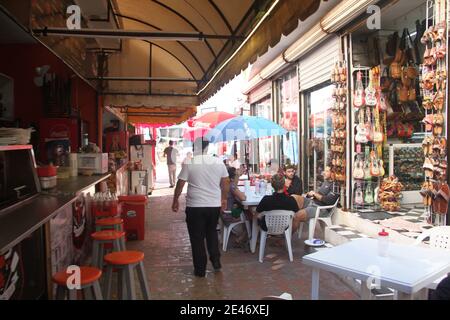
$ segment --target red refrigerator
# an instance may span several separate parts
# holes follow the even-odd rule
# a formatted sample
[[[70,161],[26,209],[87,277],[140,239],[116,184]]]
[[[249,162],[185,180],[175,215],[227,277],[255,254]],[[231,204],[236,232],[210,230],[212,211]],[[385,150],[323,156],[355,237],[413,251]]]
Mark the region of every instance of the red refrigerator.
[[[77,152],[80,147],[81,147],[83,134],[88,132],[88,122],[75,118],[45,118],[40,120],[40,137],[39,150],[40,154],[39,159],[44,162],[52,162],[57,165],[65,165],[58,163],[58,155],[70,152]]]

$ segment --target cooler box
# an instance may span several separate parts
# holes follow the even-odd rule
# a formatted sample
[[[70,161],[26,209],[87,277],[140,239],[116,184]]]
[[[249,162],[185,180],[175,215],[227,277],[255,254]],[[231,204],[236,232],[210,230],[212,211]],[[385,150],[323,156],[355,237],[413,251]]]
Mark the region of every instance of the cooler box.
[[[145,208],[148,200],[146,195],[129,195],[127,196],[119,196],[119,203],[121,204],[122,212],[122,218],[124,221],[124,231],[126,232],[126,236],[128,240],[144,240],[145,232]]]

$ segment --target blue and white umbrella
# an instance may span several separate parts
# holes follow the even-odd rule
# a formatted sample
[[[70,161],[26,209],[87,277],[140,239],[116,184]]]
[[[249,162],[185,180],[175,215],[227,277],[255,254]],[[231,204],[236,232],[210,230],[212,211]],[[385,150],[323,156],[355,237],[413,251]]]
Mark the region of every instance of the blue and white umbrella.
[[[222,122],[209,131],[205,138],[212,143],[228,141],[237,141],[250,140],[260,138],[283,135],[287,132],[286,130],[274,122],[261,117],[249,116],[239,116]]]

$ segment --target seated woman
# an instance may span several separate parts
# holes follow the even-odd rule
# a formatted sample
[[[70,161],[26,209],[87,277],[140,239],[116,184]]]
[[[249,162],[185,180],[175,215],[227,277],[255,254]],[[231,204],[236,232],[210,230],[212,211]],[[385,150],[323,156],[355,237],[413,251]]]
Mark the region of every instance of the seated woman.
[[[293,226],[293,230],[297,230],[301,222],[302,222],[315,217],[316,209],[319,206],[329,206],[335,204],[339,197],[339,194],[333,192],[333,182],[331,179],[331,168],[327,165],[323,173],[324,181],[318,191],[319,192],[310,191],[305,196],[291,195],[296,200],[297,204],[300,209],[299,213],[294,217]],[[322,216],[325,213],[321,213]]]
[[[272,195],[265,196],[261,201],[257,207],[255,211],[259,213],[258,218],[258,222],[262,230],[267,231],[267,227],[265,221],[265,217],[260,214],[263,212],[275,210],[283,210],[292,211],[295,213],[294,220],[303,219],[300,217],[296,217],[300,209],[294,197],[288,195],[284,192],[285,186],[285,178],[283,174],[276,174],[272,176],[271,183],[272,186],[275,191]]]
[[[227,210],[221,216],[224,223],[227,225],[231,224],[231,223],[240,221],[240,216],[243,209],[238,201],[246,201],[246,195],[240,191],[237,185],[239,181],[240,171],[233,167],[227,167],[228,172],[230,180],[230,188],[227,199]],[[246,232],[242,224],[234,227],[232,231],[237,237],[236,244],[239,245],[245,243],[246,239]]]

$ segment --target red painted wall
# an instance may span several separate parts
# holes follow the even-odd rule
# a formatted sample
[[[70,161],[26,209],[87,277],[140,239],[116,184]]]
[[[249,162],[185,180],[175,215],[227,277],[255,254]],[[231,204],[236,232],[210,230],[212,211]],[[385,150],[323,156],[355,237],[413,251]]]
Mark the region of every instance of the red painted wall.
[[[47,65],[51,66],[49,72],[66,79],[72,76],[72,82],[73,92],[72,103],[79,106],[81,118],[89,123],[89,140],[93,142],[97,142],[97,98],[96,91],[80,78],[56,56],[41,44],[12,44],[10,45],[0,45],[0,72],[9,76],[14,79],[14,105],[15,117],[21,120],[21,127],[27,127],[32,123],[38,123],[39,119],[43,116],[43,105],[41,88],[37,87],[34,83],[33,79],[37,75],[35,69],[40,66]]]

